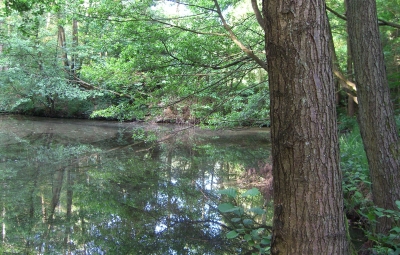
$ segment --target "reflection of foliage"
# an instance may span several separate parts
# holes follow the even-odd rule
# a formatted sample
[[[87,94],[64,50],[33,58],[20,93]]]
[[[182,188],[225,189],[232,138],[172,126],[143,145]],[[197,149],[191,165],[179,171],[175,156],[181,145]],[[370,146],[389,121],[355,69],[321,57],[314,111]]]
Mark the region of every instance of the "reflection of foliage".
[[[56,134],[34,134],[23,137],[23,145],[0,146],[0,154],[7,160],[0,162],[1,198],[0,205],[4,207],[5,213],[3,221],[6,226],[6,244],[2,246],[3,252],[26,253],[37,251],[52,254],[59,254],[69,250],[76,253],[107,254],[219,254],[229,253],[236,254],[242,250],[241,244],[236,244],[224,235],[225,226],[222,222],[215,203],[208,198],[212,191],[229,182],[233,168],[239,173],[244,167],[264,158],[264,153],[250,141],[237,143],[225,138],[211,139],[207,136],[193,136],[192,131],[175,134],[168,140],[165,132],[149,132],[143,132],[143,139],[148,134],[154,134],[160,137],[158,146],[153,143],[140,143],[141,130],[133,140],[130,134],[117,133],[115,138],[94,143],[98,145],[78,144],[73,140],[67,141]]]
[[[267,211],[264,209],[258,206],[261,202],[262,198],[258,188],[253,188],[240,195],[238,194],[236,189],[230,188],[217,192],[227,196],[230,201],[226,203],[222,203],[218,205],[219,211],[223,214],[224,218],[229,224],[232,230],[226,234],[227,238],[232,239],[237,238],[246,241],[252,254],[269,254],[271,236],[270,235],[271,227],[266,225]],[[267,215],[269,219],[272,219],[271,215]]]
[[[153,142],[157,141],[157,131],[145,131],[145,130],[141,128],[138,128],[133,130],[133,134],[132,137],[134,140],[148,142]]]

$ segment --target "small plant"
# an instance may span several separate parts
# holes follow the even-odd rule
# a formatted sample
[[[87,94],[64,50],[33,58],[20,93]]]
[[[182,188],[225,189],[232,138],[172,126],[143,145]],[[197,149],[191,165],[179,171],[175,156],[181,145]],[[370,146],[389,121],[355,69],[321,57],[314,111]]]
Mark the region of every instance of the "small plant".
[[[247,243],[249,249],[253,255],[262,254],[270,254],[271,234],[270,236],[271,227],[266,225],[265,222],[267,211],[259,206],[252,206],[253,201],[262,198],[258,189],[254,188],[248,190],[242,194],[239,194],[236,189],[230,188],[219,191],[219,194],[227,195],[229,202],[223,203],[218,206],[219,211],[221,212],[231,229],[233,229],[226,234],[227,239],[233,239],[235,238]]]
[[[368,219],[369,223],[371,224],[371,228],[364,231],[369,240],[373,242],[374,244],[373,248],[371,248],[374,254],[381,254],[400,255],[400,201],[396,201],[397,210],[391,210],[377,207],[361,208],[359,212],[363,216]],[[377,223],[377,219],[382,217],[386,217],[391,219],[395,223],[393,228],[389,232],[387,235],[379,234],[374,231]]]
[[[370,181],[367,157],[366,157],[361,137],[357,127],[353,131],[340,137],[341,163],[341,167],[343,174],[343,188],[345,201],[344,201],[346,210],[348,214],[356,213],[354,212],[361,207],[363,207],[372,202],[367,199],[370,192],[371,181]]]

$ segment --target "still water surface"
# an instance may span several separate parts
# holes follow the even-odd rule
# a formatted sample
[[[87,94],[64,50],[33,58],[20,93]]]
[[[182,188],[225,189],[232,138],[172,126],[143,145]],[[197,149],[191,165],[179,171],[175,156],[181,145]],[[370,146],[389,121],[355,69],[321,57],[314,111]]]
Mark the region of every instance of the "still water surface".
[[[50,119],[2,115],[0,119],[0,171],[1,243],[0,254],[237,254],[242,250],[240,243],[226,239],[226,224],[217,209],[222,197],[215,191],[231,187],[249,188],[264,181],[257,176],[269,156],[270,147],[268,130],[261,129],[227,130],[213,131],[179,126],[83,120]],[[147,136],[159,142],[142,141]],[[252,183],[248,183],[248,172],[252,173]]]

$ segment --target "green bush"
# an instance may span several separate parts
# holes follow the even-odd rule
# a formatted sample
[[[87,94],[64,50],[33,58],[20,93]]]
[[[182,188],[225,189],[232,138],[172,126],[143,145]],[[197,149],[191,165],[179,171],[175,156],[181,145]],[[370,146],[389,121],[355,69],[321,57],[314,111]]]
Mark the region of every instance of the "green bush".
[[[342,118],[341,123],[342,127],[351,130],[343,135],[339,138],[341,154],[341,167],[343,174],[344,203],[347,216],[352,219],[358,220],[366,238],[374,245],[370,249],[373,254],[400,254],[400,229],[399,224],[400,216],[400,201],[396,202],[399,210],[389,210],[385,208],[379,208],[374,205],[371,198],[371,182],[369,173],[368,162],[358,126],[354,118]],[[377,219],[382,217],[387,217],[393,219],[396,223],[387,235],[379,234],[375,232]],[[399,121],[398,116],[395,120]]]
[[[368,219],[370,226],[368,229],[364,229],[364,232],[368,239],[374,243],[374,245],[371,249],[374,254],[385,254],[396,255],[400,254],[400,201],[396,201],[397,210],[390,210],[373,206],[365,208],[361,208],[360,212],[364,217]],[[375,231],[377,223],[377,219],[382,217],[386,217],[392,219],[395,223],[393,228],[389,232],[387,235],[376,233]]]
[[[241,242],[247,243],[247,247],[250,252],[255,255],[260,254],[270,254],[271,233],[271,227],[265,224],[267,215],[267,211],[259,206],[257,206],[263,199],[258,189],[254,188],[248,190],[241,194],[238,193],[236,189],[230,188],[218,192],[219,194],[226,195],[228,202],[219,204],[218,209],[220,211],[231,230],[225,235],[229,239],[237,239]]]

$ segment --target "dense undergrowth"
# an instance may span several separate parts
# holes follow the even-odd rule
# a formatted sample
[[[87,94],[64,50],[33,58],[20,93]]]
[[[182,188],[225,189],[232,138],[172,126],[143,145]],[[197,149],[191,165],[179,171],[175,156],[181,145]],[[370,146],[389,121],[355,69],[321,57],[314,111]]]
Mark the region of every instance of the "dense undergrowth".
[[[371,182],[369,173],[368,162],[365,152],[358,125],[355,118],[341,117],[339,123],[339,129],[345,132],[340,136],[341,164],[343,175],[344,204],[348,220],[351,228],[360,230],[364,233],[363,237],[358,236],[357,242],[363,244],[359,247],[355,246],[359,254],[400,254],[400,201],[396,202],[399,210],[388,210],[384,208],[379,208],[375,206],[372,200],[371,189]],[[375,232],[377,221],[379,217],[387,217],[392,219],[397,223],[386,236]],[[398,115],[396,119],[398,127],[400,123],[400,119]]]

